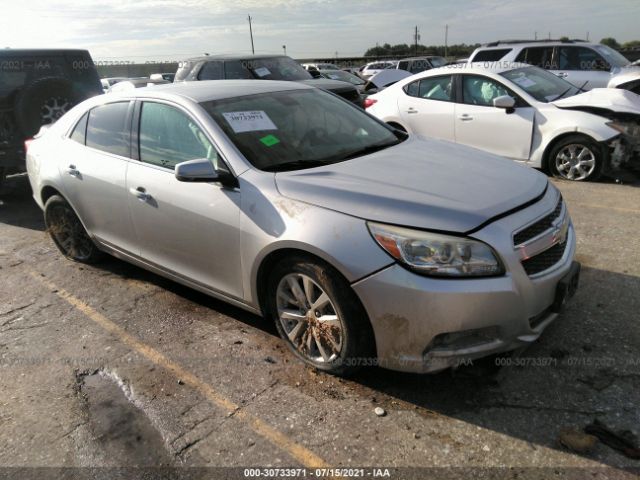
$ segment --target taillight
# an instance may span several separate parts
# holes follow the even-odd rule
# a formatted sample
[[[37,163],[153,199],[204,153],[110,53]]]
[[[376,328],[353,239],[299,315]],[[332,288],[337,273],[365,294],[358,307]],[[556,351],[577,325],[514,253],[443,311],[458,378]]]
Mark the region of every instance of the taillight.
[[[369,97],[364,100],[364,108],[366,109],[372,106],[376,103],[377,103],[377,99],[374,99]]]
[[[31,143],[32,143],[34,139],[33,138],[29,138],[24,141],[25,153],[27,153]]]

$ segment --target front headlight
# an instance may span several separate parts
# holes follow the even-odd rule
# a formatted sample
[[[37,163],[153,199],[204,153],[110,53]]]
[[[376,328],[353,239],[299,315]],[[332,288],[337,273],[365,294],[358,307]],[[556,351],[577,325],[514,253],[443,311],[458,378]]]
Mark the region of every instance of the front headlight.
[[[368,222],[368,227],[373,237],[380,246],[395,259],[412,270],[425,275],[447,277],[469,277],[492,276],[504,274],[504,269],[496,254],[491,247],[481,242],[467,238],[438,234],[376,223]]]

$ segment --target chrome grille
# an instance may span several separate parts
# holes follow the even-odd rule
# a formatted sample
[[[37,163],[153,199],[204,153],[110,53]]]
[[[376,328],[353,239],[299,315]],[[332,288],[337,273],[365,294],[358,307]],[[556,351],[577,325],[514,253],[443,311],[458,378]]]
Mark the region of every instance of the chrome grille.
[[[561,195],[557,204],[553,212],[552,212],[540,220],[522,230],[514,235],[513,240],[514,246],[523,244],[539,235],[552,227],[554,222],[560,215],[562,211],[563,200]]]
[[[527,275],[534,275],[544,271],[552,267],[561,260],[565,250],[567,242],[565,242],[556,244],[550,248],[530,258],[526,259],[521,262]]]

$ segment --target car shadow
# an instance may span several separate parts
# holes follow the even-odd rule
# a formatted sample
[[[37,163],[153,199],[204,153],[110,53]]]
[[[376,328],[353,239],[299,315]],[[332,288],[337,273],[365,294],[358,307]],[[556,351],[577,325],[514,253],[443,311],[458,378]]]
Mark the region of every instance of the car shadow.
[[[0,223],[21,227],[33,230],[44,231],[45,227],[42,212],[32,197],[32,192],[26,175],[10,176],[0,188]]]

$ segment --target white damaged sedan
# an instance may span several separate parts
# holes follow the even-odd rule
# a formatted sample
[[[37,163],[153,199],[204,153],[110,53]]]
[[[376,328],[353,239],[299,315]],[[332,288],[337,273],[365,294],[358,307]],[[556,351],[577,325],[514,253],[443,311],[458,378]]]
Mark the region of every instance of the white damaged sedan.
[[[368,112],[391,125],[407,132],[464,144],[518,161],[568,180],[595,180],[620,168],[637,167],[640,163],[640,95],[621,89],[599,88],[583,93],[578,88],[545,70],[524,64],[502,62],[453,65],[431,70],[409,77],[368,98],[365,105]]]

